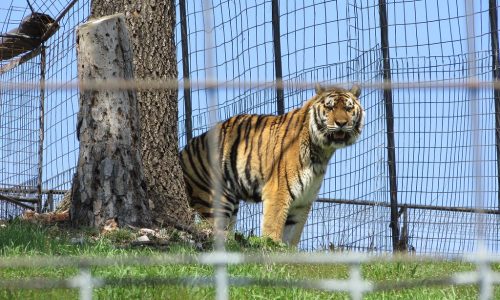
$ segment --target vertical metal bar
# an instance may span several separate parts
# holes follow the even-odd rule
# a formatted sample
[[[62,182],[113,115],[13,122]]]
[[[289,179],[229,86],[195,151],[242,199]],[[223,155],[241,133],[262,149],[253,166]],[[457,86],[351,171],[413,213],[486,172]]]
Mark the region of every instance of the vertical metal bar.
[[[82,300],[92,300],[93,296],[93,289],[94,285],[93,283],[93,279],[89,270],[90,269],[82,268],[80,271],[79,275],[78,275],[72,279],[72,286],[78,288],[79,290],[79,299]]]
[[[489,0],[489,11],[490,33],[491,42],[492,60],[492,71],[493,79],[498,85],[498,81],[500,78],[499,51],[498,30],[498,18],[497,5],[496,0]],[[496,87],[494,89],[495,122],[496,151],[497,167],[497,207],[500,211],[500,89]]]
[[[364,288],[360,288],[362,287],[364,283],[361,270],[361,266],[358,264],[353,264],[352,266],[351,264],[349,271],[349,275],[350,293],[351,299],[356,300],[362,300],[363,298],[363,293],[365,292]]]
[[[409,249],[409,242],[408,221],[408,210],[407,206],[403,204],[400,211],[399,216],[403,218],[402,224],[398,246],[398,250],[403,251],[408,251]]]
[[[214,247],[216,253],[221,256],[225,256],[225,247],[224,218],[222,208],[222,189],[221,182],[216,178],[220,171],[220,166],[217,157],[218,150],[217,149],[219,141],[217,133],[209,144],[208,149],[212,170],[219,170],[212,173],[216,177],[212,180],[213,184],[212,188],[215,192],[213,194],[213,204],[215,235]],[[215,47],[213,34],[215,34],[214,27],[213,8],[209,0],[204,0],[202,4],[203,6],[203,15],[205,30],[205,72],[207,80],[212,80],[216,77],[214,73],[215,67],[214,60],[215,56],[214,47]],[[215,265],[215,276],[216,300],[225,300],[229,299],[229,283],[227,265],[224,263],[219,263]],[[215,88],[211,87],[207,89],[207,97],[209,104],[209,110],[208,114],[210,126],[215,126],[218,120],[218,101],[215,95]]]
[[[54,211],[54,207],[53,194],[50,190],[47,197],[48,208],[50,212]]]
[[[479,284],[479,295],[478,299],[483,300],[488,300],[493,299],[494,294],[494,290],[493,273],[489,264],[485,259],[488,254],[484,251],[478,254],[482,256],[481,261],[476,263],[477,267],[476,272],[480,275]]]
[[[181,31],[182,58],[183,71],[184,91],[184,99],[185,121],[185,130],[188,143],[192,138],[192,108],[191,91],[191,87],[185,84],[190,80],[189,55],[188,45],[187,24],[187,16],[186,11],[185,0],[179,0],[180,19]]]
[[[38,201],[37,208],[38,212],[42,212],[42,187],[43,165],[43,156],[44,134],[44,115],[45,91],[46,59],[46,55],[45,46],[42,45],[40,55],[40,101],[39,132],[38,164],[37,189],[38,197]]]
[[[398,249],[399,237],[398,210],[397,187],[396,159],[395,150],[395,142],[394,117],[392,95],[392,90],[389,86],[384,89],[384,99],[386,114],[387,138],[388,164],[390,192],[390,216],[391,218],[390,225],[392,232],[392,237],[393,251]],[[383,75],[384,81],[390,83],[391,79],[391,73],[389,49],[388,34],[388,26],[387,9],[385,0],[379,0],[379,13],[381,36],[381,47],[383,58]]]
[[[475,208],[480,211],[484,209],[483,192],[483,186],[482,181],[483,177],[482,166],[483,161],[482,156],[480,134],[480,122],[478,117],[480,110],[479,103],[478,88],[471,86],[468,89],[471,120],[470,126],[471,132],[473,171],[473,176],[475,183]],[[473,1],[468,0],[464,0],[465,4],[466,23],[467,33],[467,55],[468,83],[477,81],[477,65],[476,61],[475,34],[475,13]],[[483,213],[476,213],[476,234],[477,248],[479,252],[486,250],[484,241],[485,233],[485,217]]]
[[[282,70],[281,52],[280,31],[280,22],[279,5],[278,0],[272,0],[272,17],[273,39],[274,53],[275,69],[276,79],[277,83],[282,82],[283,77]],[[284,91],[282,86],[276,86],[277,100],[277,114],[284,114]]]

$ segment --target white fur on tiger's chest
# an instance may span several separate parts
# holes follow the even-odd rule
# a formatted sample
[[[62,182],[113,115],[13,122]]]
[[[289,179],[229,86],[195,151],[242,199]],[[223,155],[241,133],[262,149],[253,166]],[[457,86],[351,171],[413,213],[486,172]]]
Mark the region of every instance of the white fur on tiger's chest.
[[[315,175],[313,171],[313,166],[306,168],[300,173],[300,181],[297,179],[292,188],[292,191],[295,197],[295,198],[291,205],[290,209],[299,208],[307,206],[315,200],[316,198],[322,183],[324,175],[324,173],[318,174],[320,175]],[[302,182],[302,185],[299,183]]]

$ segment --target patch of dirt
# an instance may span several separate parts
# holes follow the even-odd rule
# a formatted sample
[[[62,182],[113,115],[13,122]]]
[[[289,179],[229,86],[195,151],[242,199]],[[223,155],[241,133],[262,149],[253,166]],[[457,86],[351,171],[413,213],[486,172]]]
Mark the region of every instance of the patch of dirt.
[[[45,213],[37,213],[31,210],[27,210],[22,214],[21,219],[29,222],[45,224],[49,224],[69,222],[70,220],[69,210],[61,211],[57,211]]]
[[[104,226],[95,229],[89,238],[96,241],[105,236],[120,248],[147,247],[155,248],[161,250],[167,250],[171,245],[180,244],[188,245],[200,251],[211,247],[213,236],[212,230],[208,227],[186,226],[175,223],[173,219],[169,219],[162,227],[158,226],[153,228],[140,228],[128,225],[120,229],[115,219],[110,219],[105,222]],[[83,231],[71,226],[69,210],[49,212],[47,213],[37,213],[31,210],[26,210],[22,215],[20,219],[27,222],[47,226],[55,226],[69,232],[71,236],[78,236],[69,240],[71,243],[80,244],[84,242],[85,229]]]

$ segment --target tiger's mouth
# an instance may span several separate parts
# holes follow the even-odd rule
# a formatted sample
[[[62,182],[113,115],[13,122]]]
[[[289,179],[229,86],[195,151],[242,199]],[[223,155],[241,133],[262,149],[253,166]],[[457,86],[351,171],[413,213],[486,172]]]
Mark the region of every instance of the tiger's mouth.
[[[345,139],[346,133],[347,132],[342,131],[338,131],[333,133],[333,138],[337,140],[341,140]]]
[[[336,131],[328,133],[327,136],[331,143],[332,142],[340,143],[348,141],[350,139],[350,135],[345,131],[339,130],[341,131]]]

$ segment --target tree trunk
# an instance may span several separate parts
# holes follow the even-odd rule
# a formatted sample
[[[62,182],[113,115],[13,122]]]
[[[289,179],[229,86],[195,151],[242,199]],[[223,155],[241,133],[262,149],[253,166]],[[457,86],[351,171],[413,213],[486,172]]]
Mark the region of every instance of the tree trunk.
[[[193,221],[193,215],[188,205],[181,168],[178,159],[178,143],[177,122],[178,118],[177,97],[177,90],[150,90],[138,92],[141,121],[142,155],[149,203],[154,221],[159,224],[177,222],[182,225],[189,226]],[[175,8],[172,0],[144,0],[140,1],[118,0],[93,0],[91,6],[91,17],[98,17],[123,12],[126,17],[126,21],[131,37],[134,56],[134,77],[139,79],[176,79],[178,75],[174,40],[175,22]]]
[[[74,225],[100,227],[110,219],[117,221],[119,226],[131,225],[136,226],[148,226],[152,223],[146,195],[145,184],[141,159],[139,120],[136,92],[115,90],[108,91],[82,90],[80,94],[80,108],[78,116],[77,132],[80,142],[80,149],[77,170],[73,181],[72,196],[71,219]],[[133,75],[131,47],[124,16],[120,14],[91,21],[77,28],[78,71],[80,80],[119,79],[132,79]]]

